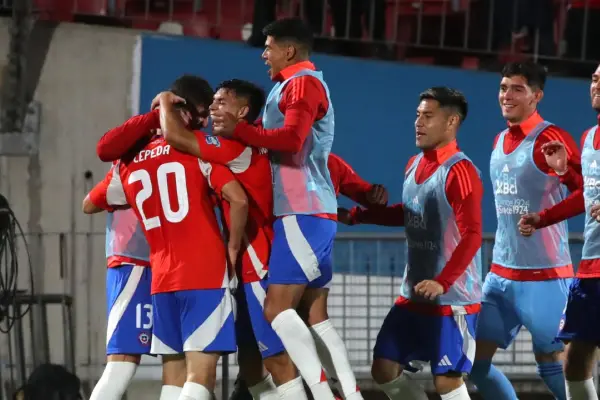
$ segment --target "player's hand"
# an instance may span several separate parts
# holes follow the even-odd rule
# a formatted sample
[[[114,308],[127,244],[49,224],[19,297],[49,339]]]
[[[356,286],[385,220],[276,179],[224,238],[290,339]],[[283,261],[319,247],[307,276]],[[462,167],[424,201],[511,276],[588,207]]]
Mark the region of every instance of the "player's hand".
[[[567,172],[568,163],[567,165],[568,159],[565,145],[559,141],[550,141],[550,142],[543,144],[541,149],[545,157],[547,163],[549,167],[553,169],[557,174],[561,175]]]
[[[349,210],[344,208],[338,207],[337,211],[338,217],[338,222],[348,225],[354,225],[354,222],[350,211]]]
[[[598,222],[600,222],[600,204],[593,204],[590,211],[590,215]]]
[[[414,288],[416,293],[417,294],[429,300],[434,300],[439,296],[443,294],[444,290],[442,285],[437,282],[433,280],[425,280],[418,283]]]
[[[169,91],[165,91],[160,93],[159,93],[153,100],[151,104],[151,109],[154,109],[160,106],[161,101],[172,104],[186,103],[185,99],[182,98]]]
[[[229,137],[233,136],[234,131],[239,121],[237,117],[231,113],[221,110],[215,110],[210,113],[213,125],[213,132],[217,135],[225,137]]]
[[[522,235],[527,237],[532,235],[535,231],[539,225],[541,219],[539,213],[529,213],[521,216],[519,221],[518,226],[519,231]]]
[[[383,206],[387,205],[388,201],[388,193],[386,188],[382,185],[378,184],[374,184],[369,191],[366,196],[367,201],[372,205],[379,205]]]

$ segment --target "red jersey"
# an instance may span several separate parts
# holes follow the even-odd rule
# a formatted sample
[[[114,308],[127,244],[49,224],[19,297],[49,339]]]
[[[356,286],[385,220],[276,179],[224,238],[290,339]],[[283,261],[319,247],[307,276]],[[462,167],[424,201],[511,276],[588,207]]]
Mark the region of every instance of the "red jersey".
[[[197,137],[203,162],[203,171],[210,185],[220,197],[223,186],[236,178],[248,195],[249,209],[241,260],[238,266],[241,270],[237,273],[245,284],[263,279],[267,273],[273,235],[273,194],[270,161],[266,150],[247,146],[235,140],[206,135],[198,131]],[[221,200],[221,207],[227,226],[230,226],[229,215],[229,203]]]
[[[359,204],[368,207],[367,194],[371,189],[372,185],[364,180],[354,171],[350,165],[345,162],[342,158],[332,153],[328,156],[328,167],[333,185],[337,197],[341,194],[349,198]]]
[[[132,158],[120,161],[112,176],[107,190],[106,203],[96,205],[103,208],[128,204],[134,209],[140,221],[150,247],[150,262],[153,272],[151,294],[187,290],[224,288],[229,282],[225,248],[211,201],[208,183],[203,175],[197,158],[177,151],[171,148],[162,137],[157,137]]]

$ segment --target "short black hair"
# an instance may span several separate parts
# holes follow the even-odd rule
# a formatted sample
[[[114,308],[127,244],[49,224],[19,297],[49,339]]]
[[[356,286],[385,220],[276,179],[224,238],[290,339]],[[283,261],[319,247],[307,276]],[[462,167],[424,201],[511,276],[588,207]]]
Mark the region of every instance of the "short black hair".
[[[509,78],[515,76],[522,76],[526,79],[527,83],[530,87],[534,87],[543,90],[547,79],[547,71],[546,67],[532,61],[527,61],[523,62],[511,62],[504,65],[501,74],[503,78],[505,77]]]
[[[311,29],[302,19],[296,18],[283,18],[285,19],[280,19],[273,22],[264,27],[262,31],[265,36],[272,36],[276,41],[285,40],[290,41],[304,48],[309,55],[312,50],[313,44],[313,33]]]
[[[450,109],[458,115],[461,124],[466,119],[468,112],[468,103],[463,93],[458,90],[444,86],[440,86],[436,87],[432,87],[422,92],[419,97],[420,101],[429,99],[438,101],[440,108],[445,108]]]
[[[232,79],[221,82],[218,86],[216,90],[222,89],[233,92],[235,96],[243,98],[248,102],[249,110],[248,114],[246,116],[246,120],[252,124],[258,117],[265,103],[265,93],[263,89],[251,82],[238,79]]]
[[[183,98],[194,107],[202,106],[207,110],[212,102],[214,96],[214,92],[208,81],[198,76],[190,75],[185,74],[175,80],[171,86],[170,91],[178,96]]]

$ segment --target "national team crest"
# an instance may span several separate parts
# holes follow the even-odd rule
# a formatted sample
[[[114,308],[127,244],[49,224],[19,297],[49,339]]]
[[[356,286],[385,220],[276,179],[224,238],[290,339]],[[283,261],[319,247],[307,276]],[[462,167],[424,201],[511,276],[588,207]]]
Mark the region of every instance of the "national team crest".
[[[220,142],[218,138],[219,137],[208,135],[205,136],[206,142],[207,144],[217,146],[215,147],[220,147]]]
[[[146,345],[148,345],[150,341],[150,338],[148,334],[143,332],[138,337],[139,340],[141,344]]]

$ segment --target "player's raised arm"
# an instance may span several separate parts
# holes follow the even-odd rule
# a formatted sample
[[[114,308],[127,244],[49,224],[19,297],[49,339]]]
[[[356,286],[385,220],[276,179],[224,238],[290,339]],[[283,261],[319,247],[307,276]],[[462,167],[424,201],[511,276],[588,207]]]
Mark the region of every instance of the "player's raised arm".
[[[118,164],[112,166],[103,179],[95,185],[93,189],[87,194],[83,201],[82,210],[85,214],[92,214],[104,211],[113,212],[115,209],[114,205],[110,204],[107,197],[112,184],[114,191],[115,181],[119,179],[113,175],[118,173]],[[125,206],[126,203],[122,204],[117,204],[117,206]]]

